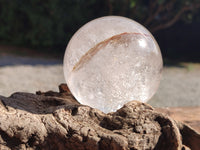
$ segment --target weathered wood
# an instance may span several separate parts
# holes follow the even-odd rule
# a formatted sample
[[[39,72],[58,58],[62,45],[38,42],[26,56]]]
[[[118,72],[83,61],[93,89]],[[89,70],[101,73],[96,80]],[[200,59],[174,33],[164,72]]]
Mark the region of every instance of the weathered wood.
[[[194,107],[178,107],[160,108],[156,108],[156,111],[162,112],[162,113],[166,114],[175,120],[182,122],[190,126],[196,130],[196,131],[200,132],[200,107],[198,106]]]
[[[23,93],[15,93],[7,98],[0,95],[0,149],[7,150],[14,149],[29,150],[33,149],[66,150],[126,150],[135,150],[151,149],[160,150],[180,150],[187,147],[196,150],[198,150],[200,146],[200,135],[185,124],[175,122],[173,119],[156,111],[149,105],[135,101],[130,102],[126,104],[122,108],[115,112],[106,114],[96,109],[78,103],[70,93],[65,85],[61,85],[59,93],[50,91],[45,93],[37,92],[37,94]]]

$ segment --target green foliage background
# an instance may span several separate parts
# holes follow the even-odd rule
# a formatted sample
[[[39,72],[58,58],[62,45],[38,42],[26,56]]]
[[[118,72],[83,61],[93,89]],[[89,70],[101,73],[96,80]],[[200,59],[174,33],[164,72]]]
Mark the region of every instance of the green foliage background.
[[[34,48],[45,49],[55,49],[63,51],[67,44],[70,38],[75,32],[77,29],[87,22],[93,19],[101,16],[110,15],[120,15],[129,17],[141,23],[143,23],[148,16],[149,1],[143,0],[76,0],[0,0],[0,44],[4,44],[15,45]],[[182,7],[182,3],[188,2],[190,3],[194,0],[178,0],[177,8]],[[187,14],[182,18],[189,22],[193,19],[193,14]],[[163,4],[166,0],[158,0],[159,5]],[[138,5],[137,8],[135,7],[137,2]]]
[[[76,30],[85,23],[90,20],[96,17],[106,15],[105,10],[102,6],[104,5],[103,1],[89,0],[87,2],[84,0],[68,0],[64,1],[60,0],[0,0],[0,42],[3,44],[7,44],[20,45],[29,47],[40,48],[60,48],[65,47],[69,39]]]

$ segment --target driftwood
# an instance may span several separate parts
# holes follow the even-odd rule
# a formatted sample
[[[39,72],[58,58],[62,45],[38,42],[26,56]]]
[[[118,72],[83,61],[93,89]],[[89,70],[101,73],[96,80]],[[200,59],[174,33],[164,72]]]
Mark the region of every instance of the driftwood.
[[[156,111],[158,111],[166,114],[175,120],[179,121],[191,126],[192,127],[197,131],[200,132],[200,107],[198,106],[194,107],[179,107],[163,108],[156,108]]]
[[[142,150],[146,149],[165,150],[183,150],[185,149],[200,150],[200,134],[185,124],[175,121],[169,117],[155,110],[149,105],[135,101],[129,102],[116,112],[106,114],[96,109],[78,103],[70,93],[67,87],[64,84],[60,86],[60,92],[37,92],[36,94],[24,93],[15,93],[7,98],[0,95],[0,150],[30,150],[34,149],[43,150],[96,150]]]

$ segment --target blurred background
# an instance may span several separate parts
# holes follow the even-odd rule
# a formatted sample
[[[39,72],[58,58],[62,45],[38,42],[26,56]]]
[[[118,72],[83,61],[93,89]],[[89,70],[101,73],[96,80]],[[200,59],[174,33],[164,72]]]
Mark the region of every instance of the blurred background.
[[[163,76],[160,87],[157,94],[148,102],[154,106],[195,106],[200,105],[200,14],[200,0],[55,0],[28,0],[0,0],[0,95],[8,96],[17,91],[33,93],[38,90],[44,91],[51,90],[57,91],[57,86],[61,83],[65,82],[62,69],[62,63],[65,49],[69,40],[76,31],[83,25],[89,21],[96,18],[109,15],[115,15],[124,16],[133,19],[146,27],[155,37],[161,49],[164,61],[164,66]]]

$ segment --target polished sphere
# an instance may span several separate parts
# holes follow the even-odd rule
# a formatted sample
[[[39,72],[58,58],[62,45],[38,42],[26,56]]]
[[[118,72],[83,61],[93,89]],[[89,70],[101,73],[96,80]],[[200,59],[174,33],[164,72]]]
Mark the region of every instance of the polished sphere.
[[[163,65],[161,53],[158,45],[154,38],[148,30],[137,22],[127,18],[115,16],[108,16],[93,20],[82,27],[73,35],[66,49],[64,60],[64,74],[68,86],[75,98],[82,104],[96,108],[106,113],[115,111],[121,107],[126,103],[133,100],[137,100],[142,102],[146,102],[155,94],[160,82]]]

